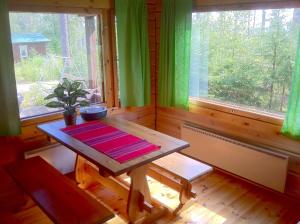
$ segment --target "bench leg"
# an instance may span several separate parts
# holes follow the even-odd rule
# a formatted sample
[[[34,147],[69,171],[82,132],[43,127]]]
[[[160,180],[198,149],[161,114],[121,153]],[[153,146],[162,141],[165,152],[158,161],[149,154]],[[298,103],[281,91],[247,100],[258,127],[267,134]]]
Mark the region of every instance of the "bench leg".
[[[86,160],[82,157],[79,155],[77,155],[76,159],[76,163],[75,174],[76,180],[78,184],[78,185],[81,189],[85,189],[92,185],[94,182],[94,181],[88,174],[87,176],[86,167]]]
[[[176,208],[173,213],[173,215],[176,215],[178,212],[184,205],[188,200],[195,196],[192,192],[192,187],[191,183],[190,183],[186,181],[181,181],[182,187],[180,192],[179,199],[180,203],[179,204]]]

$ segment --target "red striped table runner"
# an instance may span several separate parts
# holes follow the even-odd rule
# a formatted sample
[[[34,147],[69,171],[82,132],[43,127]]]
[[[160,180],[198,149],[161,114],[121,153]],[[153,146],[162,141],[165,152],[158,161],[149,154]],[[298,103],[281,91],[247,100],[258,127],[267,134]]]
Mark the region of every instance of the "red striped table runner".
[[[61,129],[62,131],[76,139],[84,143],[98,151],[121,163],[134,159],[149,153],[160,149],[160,146],[152,144],[145,140],[132,135],[113,127],[100,122],[101,121],[94,121],[85,123],[71,126]]]

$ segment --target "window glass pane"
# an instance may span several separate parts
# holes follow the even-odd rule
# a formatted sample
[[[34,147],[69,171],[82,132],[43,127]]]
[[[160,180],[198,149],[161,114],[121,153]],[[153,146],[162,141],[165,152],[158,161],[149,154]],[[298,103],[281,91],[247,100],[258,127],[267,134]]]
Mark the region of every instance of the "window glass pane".
[[[88,96],[92,103],[101,103],[103,98],[102,83],[103,75],[101,63],[101,49],[98,44],[99,33],[98,29],[99,25],[98,17],[93,15],[61,14],[37,13],[16,13],[14,12],[10,14],[10,21],[15,67],[15,72],[17,83],[18,99],[21,118],[34,116],[52,112],[58,110],[45,107],[45,102],[44,97],[52,92],[53,88],[65,77],[74,80],[81,80],[84,86],[90,93]]]
[[[192,13],[192,38],[190,80],[190,96],[201,97],[242,106],[246,106],[252,109],[262,110],[271,112],[282,113],[286,111],[291,80],[294,64],[297,45],[300,19],[300,9],[271,9],[267,10],[253,10]]]

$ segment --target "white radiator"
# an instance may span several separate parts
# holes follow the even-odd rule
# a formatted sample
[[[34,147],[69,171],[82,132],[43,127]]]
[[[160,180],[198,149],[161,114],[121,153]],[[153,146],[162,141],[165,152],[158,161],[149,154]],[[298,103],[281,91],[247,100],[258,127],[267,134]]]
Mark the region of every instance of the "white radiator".
[[[278,191],[284,192],[287,173],[288,161],[288,156],[259,147],[251,145],[229,138],[222,136],[200,128],[189,123],[185,123],[182,128],[181,134],[182,139],[190,143],[190,147],[182,151],[185,154],[199,160],[203,161],[227,171],[257,183]]]

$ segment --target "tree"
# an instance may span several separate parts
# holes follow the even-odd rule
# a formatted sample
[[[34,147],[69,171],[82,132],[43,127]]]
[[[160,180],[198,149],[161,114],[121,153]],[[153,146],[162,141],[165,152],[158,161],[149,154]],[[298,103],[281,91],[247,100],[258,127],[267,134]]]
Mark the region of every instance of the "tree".
[[[204,30],[209,39],[208,56],[208,72],[207,72],[209,83],[208,93],[202,96],[237,104],[258,108],[263,110],[279,112],[285,112],[287,105],[287,101],[293,68],[298,35],[299,29],[298,14],[297,10],[285,9],[276,9],[272,10],[236,11],[229,11],[209,13],[198,13],[202,15],[207,15],[208,21],[204,20],[204,16],[195,17],[192,28]]]

